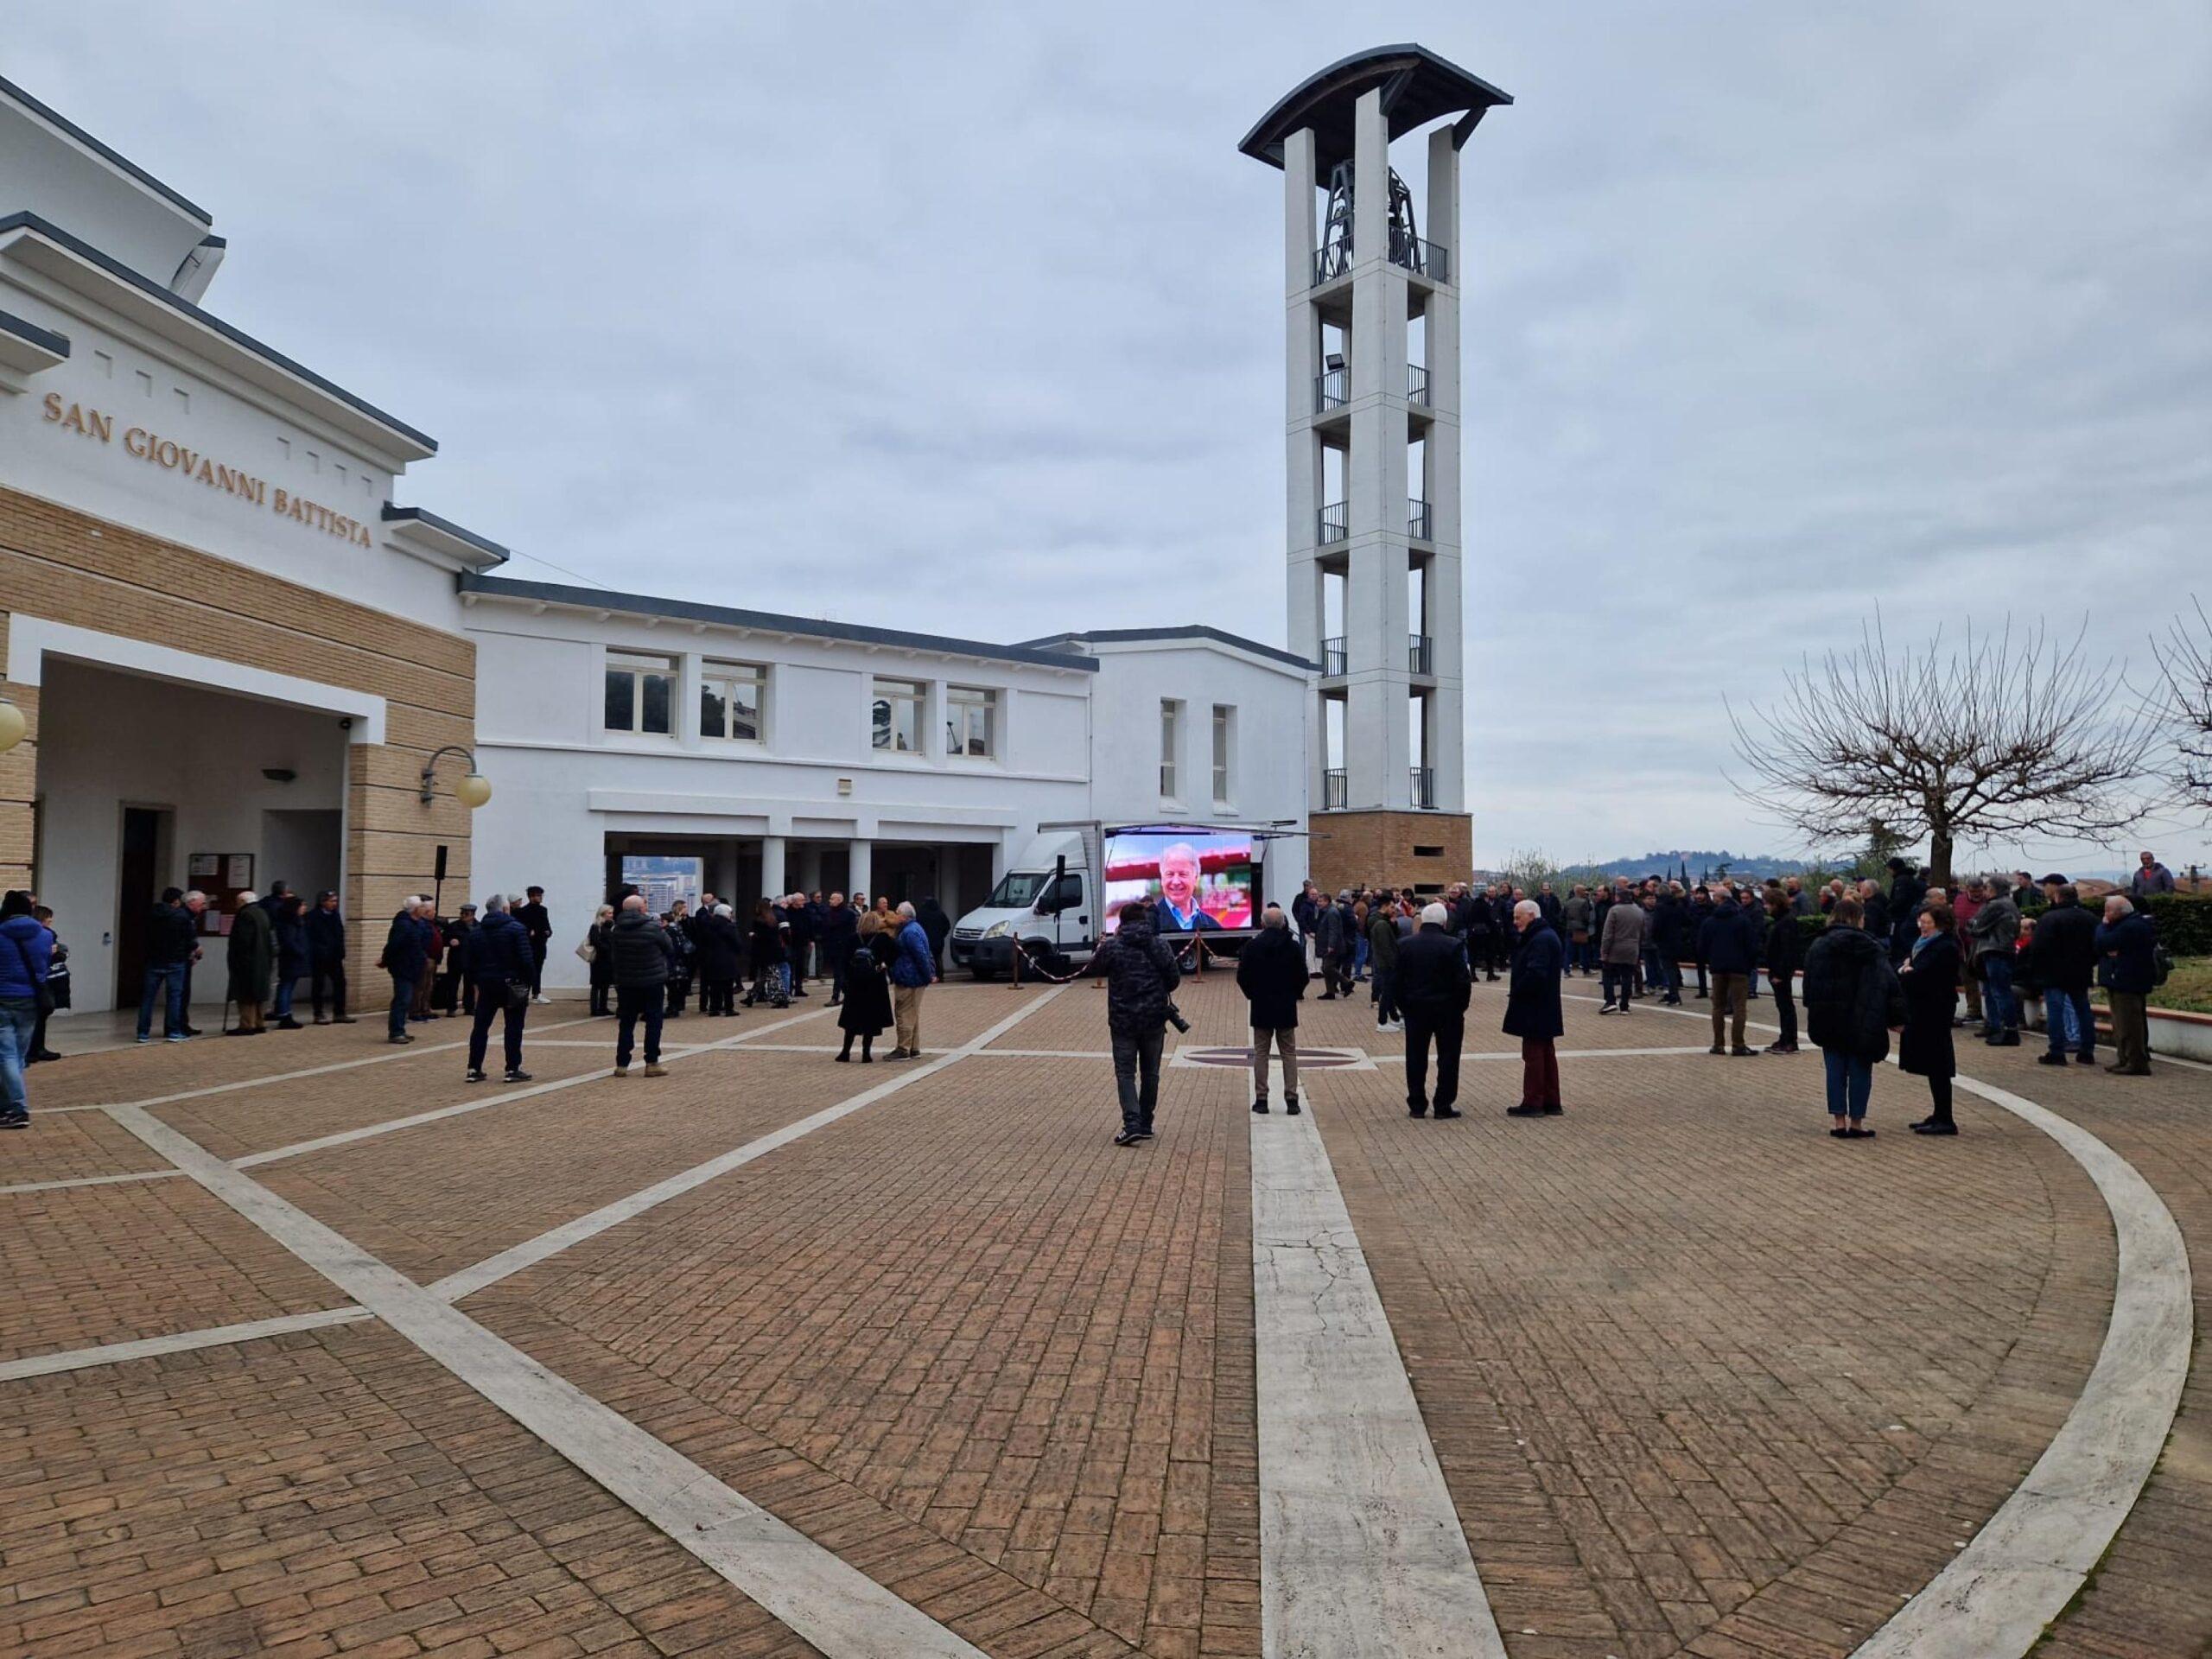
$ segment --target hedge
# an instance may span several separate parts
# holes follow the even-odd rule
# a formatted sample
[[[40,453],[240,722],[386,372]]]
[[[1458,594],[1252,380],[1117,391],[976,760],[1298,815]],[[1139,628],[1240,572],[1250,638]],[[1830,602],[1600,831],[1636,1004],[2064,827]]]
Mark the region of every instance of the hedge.
[[[2175,957],[2212,956],[2212,897],[2178,893],[2153,895],[2139,905],[2148,910],[2158,927],[2160,941]],[[1818,915],[1796,918],[1808,943],[1828,925],[1827,917]],[[2038,895],[2036,901],[2021,906],[2023,914],[2032,918],[2046,910]]]

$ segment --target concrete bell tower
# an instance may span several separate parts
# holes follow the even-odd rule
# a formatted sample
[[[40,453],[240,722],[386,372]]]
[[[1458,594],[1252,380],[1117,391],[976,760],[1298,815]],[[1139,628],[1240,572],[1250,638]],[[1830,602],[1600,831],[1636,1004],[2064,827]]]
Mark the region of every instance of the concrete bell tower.
[[[1361,879],[1434,887],[1466,876],[1472,862],[1464,774],[1460,431],[1459,153],[1489,108],[1513,101],[1506,94],[1415,44],[1363,51],[1316,73],[1281,99],[1240,143],[1242,152],[1283,169],[1286,183],[1288,645],[1321,664],[1309,767],[1313,877],[1332,891]],[[1426,219],[1390,160],[1391,141],[1441,122],[1426,137]]]

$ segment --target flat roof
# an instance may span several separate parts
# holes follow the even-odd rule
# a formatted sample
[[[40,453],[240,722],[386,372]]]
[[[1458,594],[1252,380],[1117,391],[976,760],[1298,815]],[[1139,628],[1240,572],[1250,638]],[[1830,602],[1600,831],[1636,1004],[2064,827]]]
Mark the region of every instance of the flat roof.
[[[1391,140],[1451,114],[1467,117],[1454,140],[1462,144],[1486,109],[1514,102],[1510,95],[1416,43],[1377,47],[1348,56],[1308,77],[1274,104],[1239,143],[1240,152],[1281,168],[1285,139],[1303,127],[1314,130],[1316,168],[1323,182],[1335,162],[1352,157],[1355,106],[1364,92],[1379,87]]]
[[[29,231],[181,316],[208,328],[245,351],[338,400],[379,427],[432,454],[438,449],[436,441],[160,285],[80,238],[27,210],[0,218],[0,237],[17,230]]]
[[[419,507],[400,507],[387,500],[382,506],[381,518],[384,522],[397,524],[416,524],[443,533],[479,550],[503,561],[512,556],[508,549],[436,514]]]
[[[1229,646],[1262,656],[1303,671],[1318,671],[1319,665],[1286,650],[1256,642],[1205,625],[1186,625],[1171,627],[1101,629],[1067,632],[1042,639],[1020,642],[1026,647],[1046,649],[1062,644],[1092,643],[1102,644],[1168,642],[1199,640]]]
[[[1027,645],[1009,645],[940,635],[889,629],[522,579],[461,573],[457,579],[460,592],[584,608],[704,623],[739,629],[998,660],[1083,672],[1098,671],[1095,658]]]
[[[212,214],[14,83],[0,76],[0,94],[10,98],[200,223],[212,226]]]

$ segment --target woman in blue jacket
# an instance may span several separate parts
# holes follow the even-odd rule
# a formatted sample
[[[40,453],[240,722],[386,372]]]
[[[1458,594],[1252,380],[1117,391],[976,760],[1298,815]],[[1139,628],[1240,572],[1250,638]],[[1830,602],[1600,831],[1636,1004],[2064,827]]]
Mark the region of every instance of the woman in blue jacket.
[[[0,1130],[28,1128],[29,1112],[24,1066],[34,1049],[41,995],[50,966],[50,934],[35,918],[33,899],[29,893],[10,889],[0,901]]]

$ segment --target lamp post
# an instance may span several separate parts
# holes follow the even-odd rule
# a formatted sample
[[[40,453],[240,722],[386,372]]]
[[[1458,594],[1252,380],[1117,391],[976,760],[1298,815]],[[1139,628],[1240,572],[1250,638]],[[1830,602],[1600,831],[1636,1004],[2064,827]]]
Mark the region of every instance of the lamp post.
[[[449,753],[461,755],[467,763],[469,770],[454,785],[454,797],[472,810],[486,804],[491,798],[492,787],[488,780],[477,772],[472,751],[464,747],[456,745],[446,745],[435,751],[425,762],[421,775],[420,801],[427,806],[435,799],[435,769],[438,760]]]

